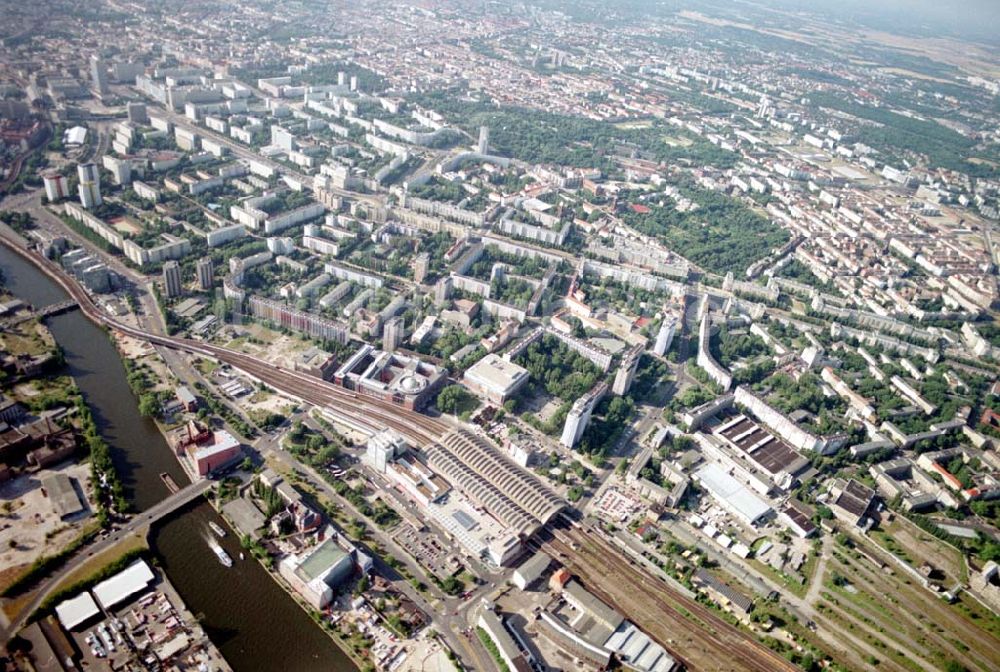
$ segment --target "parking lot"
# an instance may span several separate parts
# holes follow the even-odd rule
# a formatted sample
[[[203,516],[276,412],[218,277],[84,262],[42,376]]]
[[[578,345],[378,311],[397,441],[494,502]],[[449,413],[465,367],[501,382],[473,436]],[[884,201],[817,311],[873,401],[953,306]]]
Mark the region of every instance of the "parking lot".
[[[210,643],[198,622],[183,608],[181,600],[170,585],[159,579],[149,591],[134,601],[101,614],[71,635],[82,656],[82,668],[87,669],[127,669],[138,665],[145,669],[169,669],[171,665],[183,669],[226,670],[230,669]]]

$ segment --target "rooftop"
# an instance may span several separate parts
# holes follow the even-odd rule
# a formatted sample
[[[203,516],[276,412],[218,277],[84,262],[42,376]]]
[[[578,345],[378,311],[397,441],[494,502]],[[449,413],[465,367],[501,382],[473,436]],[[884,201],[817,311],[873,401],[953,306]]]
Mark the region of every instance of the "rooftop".
[[[700,482],[714,497],[751,524],[771,511],[771,507],[731,476],[716,463],[709,462],[698,470],[695,475]]]
[[[42,478],[42,486],[59,516],[63,518],[76,514],[85,509],[85,505],[80,498],[72,480],[66,474],[57,473]]]
[[[529,376],[528,370],[491,352],[479,360],[464,373],[465,377],[473,381],[480,386],[494,391],[501,392],[511,389]]]
[[[97,600],[104,609],[109,609],[120,603],[131,596],[145,589],[155,578],[152,571],[146,562],[140,559],[122,571],[108,579],[97,584],[92,591]]]
[[[54,608],[62,626],[67,630],[71,630],[98,614],[100,610],[89,592],[84,591],[75,597],[63,601]]]
[[[332,567],[340,563],[347,554],[337,543],[334,539],[330,538],[319,544],[301,560],[296,572],[304,581],[308,582],[320,577]]]

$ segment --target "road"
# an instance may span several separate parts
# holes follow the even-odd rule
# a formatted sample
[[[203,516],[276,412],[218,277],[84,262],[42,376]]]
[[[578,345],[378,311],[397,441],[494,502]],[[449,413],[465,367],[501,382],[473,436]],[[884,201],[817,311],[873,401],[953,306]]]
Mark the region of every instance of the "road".
[[[451,429],[451,425],[379,399],[363,397],[310,376],[278,367],[269,362],[222,347],[182,338],[162,336],[124,323],[109,316],[94,304],[89,295],[56,265],[4,238],[0,241],[58,282],[78,303],[86,316],[97,323],[149,342],[227,363],[293,397],[323,408],[347,423],[377,431],[385,426],[394,429],[418,447],[434,441]],[[683,605],[703,621],[712,623],[710,630],[703,632],[672,610],[664,600],[644,601],[648,585],[664,584],[646,574],[631,584],[621,580],[628,576],[629,563],[617,548],[606,544],[594,553],[582,554],[575,548],[567,546],[556,554],[566,558],[566,564],[577,572],[599,577],[606,584],[611,579],[616,592],[629,584],[631,597],[619,606],[625,615],[654,627],[656,631],[650,633],[661,642],[670,640],[668,620],[684,627],[692,641],[699,641],[702,652],[709,651],[714,660],[732,660],[732,655],[743,656],[753,660],[748,669],[784,670],[783,661],[776,661],[767,649],[690,599]],[[663,621],[651,620],[659,617],[662,610]],[[636,596],[643,603],[637,607]]]
[[[34,611],[57,589],[62,580],[84,564],[93,556],[112,548],[133,534],[145,533],[150,525],[188,504],[204,494],[215,484],[211,481],[203,480],[191,484],[171,495],[140,514],[131,517],[123,526],[114,528],[111,534],[83,547],[53,575],[46,577],[41,585],[37,588],[31,601],[22,608],[19,616],[13,619],[4,632],[0,632],[0,639],[6,640],[14,633],[20,630]]]
[[[465,633],[471,622],[471,615],[466,613],[469,607],[477,602],[479,597],[490,589],[489,585],[478,586],[467,599],[447,596],[431,583],[427,583],[427,589],[432,597],[431,601],[404,579],[400,578],[392,582],[395,588],[405,595],[426,613],[431,614],[436,627],[467,670],[492,670],[491,660],[476,638],[470,639]],[[398,559],[406,565],[412,575],[420,578],[425,576],[425,570],[416,563],[406,551],[395,542],[390,532],[384,531],[371,522],[347,500],[339,495],[315,468],[300,461],[292,455],[278,447],[279,438],[274,435],[266,435],[254,444],[262,455],[288,470],[294,470],[301,474],[310,485],[328,499],[340,506],[356,519],[368,522],[368,534]],[[399,573],[387,566],[375,555],[376,567],[385,578]],[[312,426],[306,418],[303,423]],[[322,428],[312,427],[322,433]]]
[[[208,138],[226,147],[235,156],[262,164],[274,169],[277,173],[286,175],[300,182],[307,188],[311,189],[313,182],[312,177],[292,169],[285,164],[267,158],[231,138],[194,123],[184,115],[171,110],[161,108],[156,110],[155,115],[164,117],[177,127],[196,133],[202,137]],[[385,208],[385,197],[380,195],[367,194],[336,188],[328,189],[337,195],[365,203],[374,208]]]

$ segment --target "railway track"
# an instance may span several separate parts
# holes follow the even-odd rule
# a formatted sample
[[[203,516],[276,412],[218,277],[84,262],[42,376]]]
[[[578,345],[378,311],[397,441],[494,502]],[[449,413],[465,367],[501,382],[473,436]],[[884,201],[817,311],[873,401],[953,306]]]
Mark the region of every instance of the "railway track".
[[[667,584],[632,565],[617,548],[572,526],[569,531],[552,530],[552,538],[536,543],[540,548],[561,559],[595,595],[627,616],[659,642],[689,670],[731,670],[735,672],[795,672],[795,666],[738,630],[695,601],[671,589]],[[380,399],[360,395],[299,372],[287,370],[247,354],[193,340],[156,334],[118,321],[105,314],[82,288],[49,261],[1,236],[0,243],[26,259],[59,284],[79,305],[82,312],[93,322],[141,340],[226,363],[275,388],[375,431],[386,427],[394,429],[417,446],[436,441],[451,429],[445,423]]]
[[[364,396],[302,373],[282,368],[259,358],[226,348],[189,339],[156,334],[121,322],[107,315],[94,303],[86,291],[46,259],[1,237],[0,242],[33,264],[55,281],[76,301],[85,315],[96,323],[132,337],[158,345],[213,359],[230,365],[282,392],[329,410],[335,416],[341,416],[374,432],[387,427],[393,429],[418,446],[436,441],[451,428],[444,423],[379,398]]]
[[[539,542],[540,547],[562,561],[596,596],[626,615],[661,644],[689,670],[748,672],[794,672],[797,667],[728,623],[702,604],[671,588],[668,584],[644,571],[629,560],[618,549],[601,538],[575,527],[568,530],[551,530],[552,538]]]

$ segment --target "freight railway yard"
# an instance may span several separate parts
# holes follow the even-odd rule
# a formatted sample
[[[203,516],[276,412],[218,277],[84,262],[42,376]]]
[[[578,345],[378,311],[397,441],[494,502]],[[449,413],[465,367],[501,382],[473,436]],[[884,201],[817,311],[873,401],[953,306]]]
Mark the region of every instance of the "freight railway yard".
[[[677,646],[675,657],[693,670],[795,670],[794,666],[740,632],[694,600],[670,589],[666,584],[637,568],[616,548],[574,527],[565,530],[551,528],[555,521],[539,534],[538,547],[561,559],[596,595],[633,618],[638,626],[660,641],[673,653]],[[350,426],[364,428],[372,432],[389,427],[418,445],[436,442],[449,430],[443,422],[371,399],[361,399],[334,386],[306,375],[281,369],[253,357],[201,342],[158,335],[123,324],[107,316],[78,285],[42,259],[34,258],[35,262],[62,285],[79,304],[82,311],[94,321],[139,339],[224,362],[288,394],[327,410]],[[30,259],[32,252],[11,247]]]
[[[955,608],[936,601],[929,609],[920,606],[927,590],[892,572],[887,563],[866,565],[855,551],[838,547],[813,579],[808,601],[787,606],[796,615],[808,614],[808,621],[818,626],[819,634],[798,627],[799,636],[849,660],[858,654],[840,648],[843,642],[880,660],[883,669],[914,670],[952,659],[985,669],[999,662],[991,652],[996,636],[972,627],[968,644],[945,636],[936,625],[915,614],[928,613],[960,630],[967,623]],[[540,531],[528,548],[543,550],[564,564],[597,598],[630,617],[637,626],[661,643],[676,661],[691,670],[794,670],[794,665],[718,615],[715,611],[639,566],[593,527],[588,530],[559,517]],[[367,436],[389,428],[415,447],[438,445],[455,429],[450,422],[407,410],[377,397],[364,396],[310,375],[278,367],[259,358],[201,340],[165,336],[125,324],[104,312],[84,289],[55,266],[29,250],[11,247],[62,285],[90,319],[129,336],[231,366],[289,396],[324,410],[328,417]],[[959,610],[971,619],[989,618],[976,600],[960,595]],[[906,614],[900,618],[873,599],[883,594],[893,594],[892,603]],[[727,423],[725,437],[740,430]],[[846,631],[841,640],[830,635],[838,630]],[[904,648],[917,654],[918,659],[907,658]],[[786,447],[784,451],[796,459],[796,454]],[[776,472],[782,465],[768,465]],[[841,584],[843,575],[853,578]]]
[[[794,671],[797,667],[731,626],[702,604],[681,593],[624,557],[620,550],[603,539],[600,532],[572,525],[564,528],[547,531],[539,541],[539,547],[564,563],[584,584],[588,590],[623,613],[629,614],[638,627],[665,645],[668,650],[690,670],[714,670],[767,672],[785,670]]]

